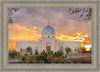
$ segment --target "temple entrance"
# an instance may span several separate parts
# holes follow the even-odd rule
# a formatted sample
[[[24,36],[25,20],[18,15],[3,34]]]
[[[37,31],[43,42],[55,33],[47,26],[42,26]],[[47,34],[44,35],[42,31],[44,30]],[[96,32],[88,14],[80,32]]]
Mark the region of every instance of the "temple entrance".
[[[38,55],[38,49],[35,49],[35,55]]]
[[[51,47],[50,43],[47,43],[46,46],[46,53],[51,52]]]
[[[49,50],[51,53],[51,46],[46,46],[46,51],[48,54]]]

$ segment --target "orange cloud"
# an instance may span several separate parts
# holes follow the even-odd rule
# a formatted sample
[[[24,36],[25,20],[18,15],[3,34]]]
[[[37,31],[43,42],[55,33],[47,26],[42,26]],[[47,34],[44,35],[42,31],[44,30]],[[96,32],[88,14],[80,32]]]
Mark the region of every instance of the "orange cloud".
[[[26,28],[25,26],[21,26],[17,24],[13,24],[12,26],[9,26],[9,40],[10,40],[14,41],[12,40],[17,41],[22,41],[26,40],[24,41],[30,40],[37,41],[39,37],[40,39],[41,37],[41,35],[37,33],[37,31],[35,29],[31,28]]]
[[[88,34],[87,33],[77,32],[75,33],[71,34],[73,35],[69,35],[58,33],[56,34],[56,38],[62,41],[77,41],[83,43],[87,42],[88,44],[92,44],[90,43],[92,42],[87,40],[88,36]]]

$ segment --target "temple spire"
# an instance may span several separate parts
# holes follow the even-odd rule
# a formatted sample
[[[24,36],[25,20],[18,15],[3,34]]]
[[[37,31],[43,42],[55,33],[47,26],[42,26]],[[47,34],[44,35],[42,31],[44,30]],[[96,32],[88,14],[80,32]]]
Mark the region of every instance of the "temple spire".
[[[49,17],[48,19],[48,26],[50,24]]]

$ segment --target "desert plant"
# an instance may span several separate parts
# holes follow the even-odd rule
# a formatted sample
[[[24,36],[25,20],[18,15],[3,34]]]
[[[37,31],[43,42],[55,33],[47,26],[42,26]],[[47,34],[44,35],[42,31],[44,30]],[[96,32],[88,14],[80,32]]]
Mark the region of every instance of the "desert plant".
[[[40,55],[40,56],[42,59],[42,60],[46,61],[46,58],[48,54],[44,51],[46,50],[43,50]]]
[[[9,52],[9,57],[13,58],[17,57],[17,52],[13,50],[14,51]]]
[[[63,57],[63,53],[62,53],[58,51],[54,53],[53,56],[54,57]]]
[[[65,58],[66,58],[66,54],[65,57],[61,52],[57,51],[58,52],[53,53],[53,51],[46,53],[44,49],[39,55],[27,55],[25,54],[22,58],[22,62],[27,63],[69,63],[70,62],[71,64],[71,61],[68,62]]]
[[[81,53],[86,53],[86,48],[84,47],[81,48]]]
[[[22,62],[23,61],[27,59],[27,56],[25,54],[22,58]]]
[[[27,47],[26,51],[27,49],[27,52],[29,52],[31,56],[32,54],[32,48],[31,47]]]

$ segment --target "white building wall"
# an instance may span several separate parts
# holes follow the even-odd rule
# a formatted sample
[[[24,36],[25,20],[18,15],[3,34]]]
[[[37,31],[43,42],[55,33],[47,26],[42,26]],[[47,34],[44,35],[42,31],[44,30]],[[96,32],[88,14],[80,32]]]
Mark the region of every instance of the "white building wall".
[[[55,43],[56,52],[59,51],[60,47],[60,43],[56,38]]]
[[[58,50],[62,48],[63,52],[66,53],[65,48],[67,47],[71,48],[73,53],[75,53],[75,49],[76,49],[80,48],[81,44],[82,43],[76,42],[62,42],[55,39],[50,38],[48,39],[41,39],[38,41],[21,41],[16,43],[17,52],[18,50],[19,52],[21,48],[24,49],[28,48],[26,47],[31,47],[33,51],[34,55],[35,53],[35,49],[38,49],[39,54],[40,53],[44,50],[46,51],[46,44],[49,42],[51,46],[51,51],[55,52],[60,51]]]
[[[65,48],[67,47],[71,48],[73,53],[75,53],[75,49],[77,49],[81,47],[81,43],[77,42],[61,42],[61,45],[63,45],[63,49],[64,53],[66,53]],[[76,50],[76,52],[77,52],[77,51]]]
[[[17,51],[19,52],[21,48],[24,49],[28,48],[26,47],[31,47],[33,51],[33,53],[35,53],[35,49],[38,48],[38,42],[34,41],[19,41],[21,42],[17,42],[16,45]]]
[[[38,43],[38,53],[41,53],[42,51],[42,39],[40,39]]]

